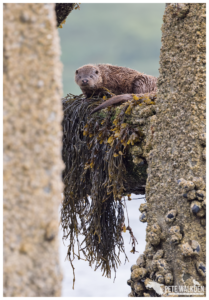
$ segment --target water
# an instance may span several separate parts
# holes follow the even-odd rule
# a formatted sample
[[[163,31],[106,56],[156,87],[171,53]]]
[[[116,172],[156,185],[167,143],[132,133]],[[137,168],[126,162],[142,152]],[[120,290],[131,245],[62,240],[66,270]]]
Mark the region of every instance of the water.
[[[138,242],[136,246],[137,253],[134,254],[130,253],[132,247],[130,241],[130,236],[128,231],[123,234],[126,252],[129,260],[124,265],[125,258],[123,254],[120,255],[121,264],[117,270],[115,282],[113,282],[114,278],[114,271],[111,278],[105,278],[100,270],[94,271],[94,267],[89,267],[88,262],[81,260],[75,260],[74,263],[76,280],[74,290],[72,289],[73,279],[73,272],[69,261],[65,260],[67,252],[67,246],[63,245],[61,229],[59,234],[60,242],[60,261],[63,272],[62,293],[62,297],[126,297],[131,292],[131,288],[127,285],[127,281],[130,277],[130,269],[132,265],[136,263],[136,260],[140,254],[142,254],[145,248],[146,223],[141,223],[139,220],[140,213],[138,209],[141,203],[145,202],[141,195],[137,195],[131,194],[132,201],[126,201],[128,210],[129,222],[135,236]],[[127,217],[126,219],[126,226],[127,224]],[[66,240],[65,243],[67,245]]]

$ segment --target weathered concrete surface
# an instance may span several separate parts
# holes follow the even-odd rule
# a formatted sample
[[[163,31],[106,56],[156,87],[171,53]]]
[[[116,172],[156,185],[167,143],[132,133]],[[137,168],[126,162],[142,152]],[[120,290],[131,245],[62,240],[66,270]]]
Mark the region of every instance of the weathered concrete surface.
[[[148,168],[148,176],[146,186],[146,194],[147,206],[146,210],[147,226],[146,249],[141,259],[144,263],[138,267],[147,269],[146,277],[169,286],[193,286],[197,281],[201,286],[205,286],[205,271],[206,249],[205,222],[205,175],[206,170],[205,157],[206,107],[206,63],[205,59],[206,49],[206,4],[194,3],[196,4],[171,4],[166,7],[163,19],[164,23],[162,27],[162,45],[160,59],[160,75],[158,81],[159,92],[156,102],[156,116],[151,117],[150,134],[147,138],[151,144],[151,150],[147,156]],[[134,282],[129,282],[132,288],[131,297],[138,295],[145,296],[151,295],[156,296],[154,290],[147,290],[138,294],[134,287]],[[159,256],[157,250],[163,250]]]
[[[61,276],[58,253],[58,207],[62,186],[60,173],[63,167],[61,157],[61,131],[62,109],[60,101],[62,91],[61,78],[61,64],[59,60],[60,50],[54,8],[54,4],[13,4],[4,4],[4,296],[59,296],[61,288]]]

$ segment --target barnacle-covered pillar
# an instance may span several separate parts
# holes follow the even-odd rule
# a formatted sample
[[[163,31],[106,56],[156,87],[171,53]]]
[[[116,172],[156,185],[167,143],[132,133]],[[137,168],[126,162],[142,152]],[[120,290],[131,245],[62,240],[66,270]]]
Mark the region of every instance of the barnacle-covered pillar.
[[[181,292],[183,287],[188,296],[193,292],[205,294],[206,258],[205,211],[206,207],[205,190],[206,152],[205,148],[206,144],[206,79],[206,57],[206,4],[199,3],[191,4],[171,4],[167,5],[163,19],[164,23],[162,27],[162,43],[160,59],[160,75],[158,79],[158,86],[159,90],[155,107],[156,115],[151,118],[150,129],[147,133],[147,138],[150,142],[150,150],[147,156],[148,169],[147,170],[148,176],[146,184],[146,207],[140,206],[141,213],[146,215],[140,219],[147,221],[146,249],[139,257],[134,268],[132,268],[131,279],[127,281],[132,290],[129,296],[164,296],[172,291],[170,286],[177,286],[176,292]]]
[[[27,4],[5,3],[4,8],[4,205],[4,296],[11,297],[20,297],[61,296],[61,281],[62,277],[59,264],[58,243],[58,206],[60,201],[62,189],[61,176],[62,163],[61,158],[61,128],[62,110],[60,98],[62,90],[61,79],[61,64],[59,58],[59,42],[56,23],[54,4]]]

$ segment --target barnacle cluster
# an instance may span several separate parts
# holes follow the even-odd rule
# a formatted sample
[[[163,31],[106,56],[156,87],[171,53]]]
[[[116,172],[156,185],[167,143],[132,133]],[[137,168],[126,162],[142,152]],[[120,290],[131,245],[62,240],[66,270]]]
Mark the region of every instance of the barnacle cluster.
[[[173,285],[173,277],[172,270],[168,262],[164,257],[164,250],[160,249],[161,245],[161,240],[164,240],[163,234],[161,228],[158,223],[151,224],[153,225],[148,225],[147,230],[147,242],[146,247],[144,253],[139,256],[136,262],[136,265],[133,265],[131,269],[131,277],[126,283],[131,286],[131,293],[127,296],[131,297],[154,296],[154,297],[164,295],[165,289],[165,285]],[[169,229],[169,234],[171,239],[173,243],[177,244],[182,237],[179,226],[174,226]],[[171,210],[167,215],[171,216],[172,218],[176,216],[177,212],[175,210]],[[141,205],[139,210],[143,213],[146,208],[147,210],[147,204],[141,204]]]
[[[65,186],[61,214],[61,223],[64,234],[63,238],[69,241],[68,256],[74,271],[72,262],[76,255],[81,260],[81,252],[90,265],[95,264],[95,269],[101,267],[104,275],[110,277],[112,268],[115,272],[120,261],[119,256],[121,252],[125,254],[122,232],[129,231],[132,242],[132,248],[131,252],[135,252],[135,238],[130,226],[125,227],[124,206],[124,196],[132,192],[144,194],[147,175],[146,170],[147,166],[146,162],[137,166],[133,163],[133,159],[130,153],[130,149],[135,146],[140,148],[144,135],[139,125],[131,123],[130,116],[132,109],[138,106],[142,110],[154,104],[155,95],[151,99],[146,95],[139,98],[133,95],[133,100],[116,107],[110,107],[91,115],[91,111],[106,98],[111,96],[111,92],[105,91],[102,100],[101,95],[86,99],[83,95],[77,96],[69,94],[63,100],[64,117],[63,122],[63,145],[62,156],[66,167],[63,173],[63,181]],[[83,241],[79,243],[78,236],[83,236]],[[79,250],[75,254],[75,246],[76,242]]]
[[[159,244],[161,239],[161,229],[159,225],[157,224],[155,224],[151,226],[152,227],[148,226],[147,227],[147,240],[151,245],[155,246]]]
[[[163,257],[165,252],[161,249],[155,251],[153,246],[148,243],[145,250],[143,254],[140,255],[136,262],[136,265],[132,266],[131,271],[131,276],[127,283],[131,288],[131,293],[127,296],[132,297],[153,296],[157,296],[161,295],[158,289],[158,283],[162,287],[165,285],[173,285],[173,277],[172,272],[168,263]],[[153,229],[159,232],[158,226],[153,224]],[[197,269],[199,266],[197,264]]]
[[[178,182],[179,187],[183,189],[185,192],[182,196],[188,200],[188,201],[192,201],[190,207],[191,212],[200,218],[204,217],[206,213],[206,190],[205,192],[206,187],[205,182],[202,177],[191,177],[191,178],[190,182],[182,178],[179,179]],[[202,136],[205,137],[204,133]]]
[[[187,257],[194,256],[198,256],[200,255],[200,251],[201,249],[199,244],[196,240],[192,240],[190,241],[185,243],[181,245],[182,255],[186,257],[189,256]]]
[[[182,238],[182,234],[180,232],[180,226],[173,226],[169,228],[170,240],[171,243],[174,244],[178,244]]]
[[[142,203],[140,206],[139,211],[143,214],[140,215],[139,220],[144,223],[147,222],[147,203]]]

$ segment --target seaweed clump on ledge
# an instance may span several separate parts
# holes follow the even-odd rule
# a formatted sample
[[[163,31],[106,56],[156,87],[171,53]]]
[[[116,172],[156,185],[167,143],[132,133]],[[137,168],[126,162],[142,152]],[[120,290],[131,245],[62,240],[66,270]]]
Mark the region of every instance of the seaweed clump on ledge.
[[[74,272],[74,268],[72,262],[76,256],[81,259],[81,252],[91,267],[95,263],[95,269],[100,267],[104,275],[110,277],[112,268],[116,273],[116,269],[120,263],[119,256],[121,252],[125,254],[125,259],[127,259],[125,252],[122,232],[126,230],[124,212],[124,196],[133,191],[127,187],[131,177],[127,169],[129,167],[128,160],[128,150],[131,145],[140,143],[143,139],[143,134],[140,127],[129,123],[129,116],[134,105],[149,105],[154,103],[155,96],[144,95],[140,98],[133,95],[133,100],[123,104],[118,107],[109,107],[97,113],[90,115],[91,111],[106,98],[112,95],[106,90],[106,96],[100,97],[93,97],[86,99],[83,95],[75,96],[68,94],[63,100],[64,117],[63,122],[63,145],[62,156],[66,167],[63,173],[64,191],[64,198],[61,211],[61,224],[64,232],[63,239],[69,240],[68,253],[68,257],[70,261]],[[129,225],[127,228],[131,235],[133,249],[130,252],[135,252],[135,239]],[[142,186],[138,193],[144,194],[144,187]],[[84,237],[82,243],[78,238],[79,235]],[[141,184],[145,184],[146,178],[141,181]],[[75,245],[77,242],[77,253],[75,253]]]

